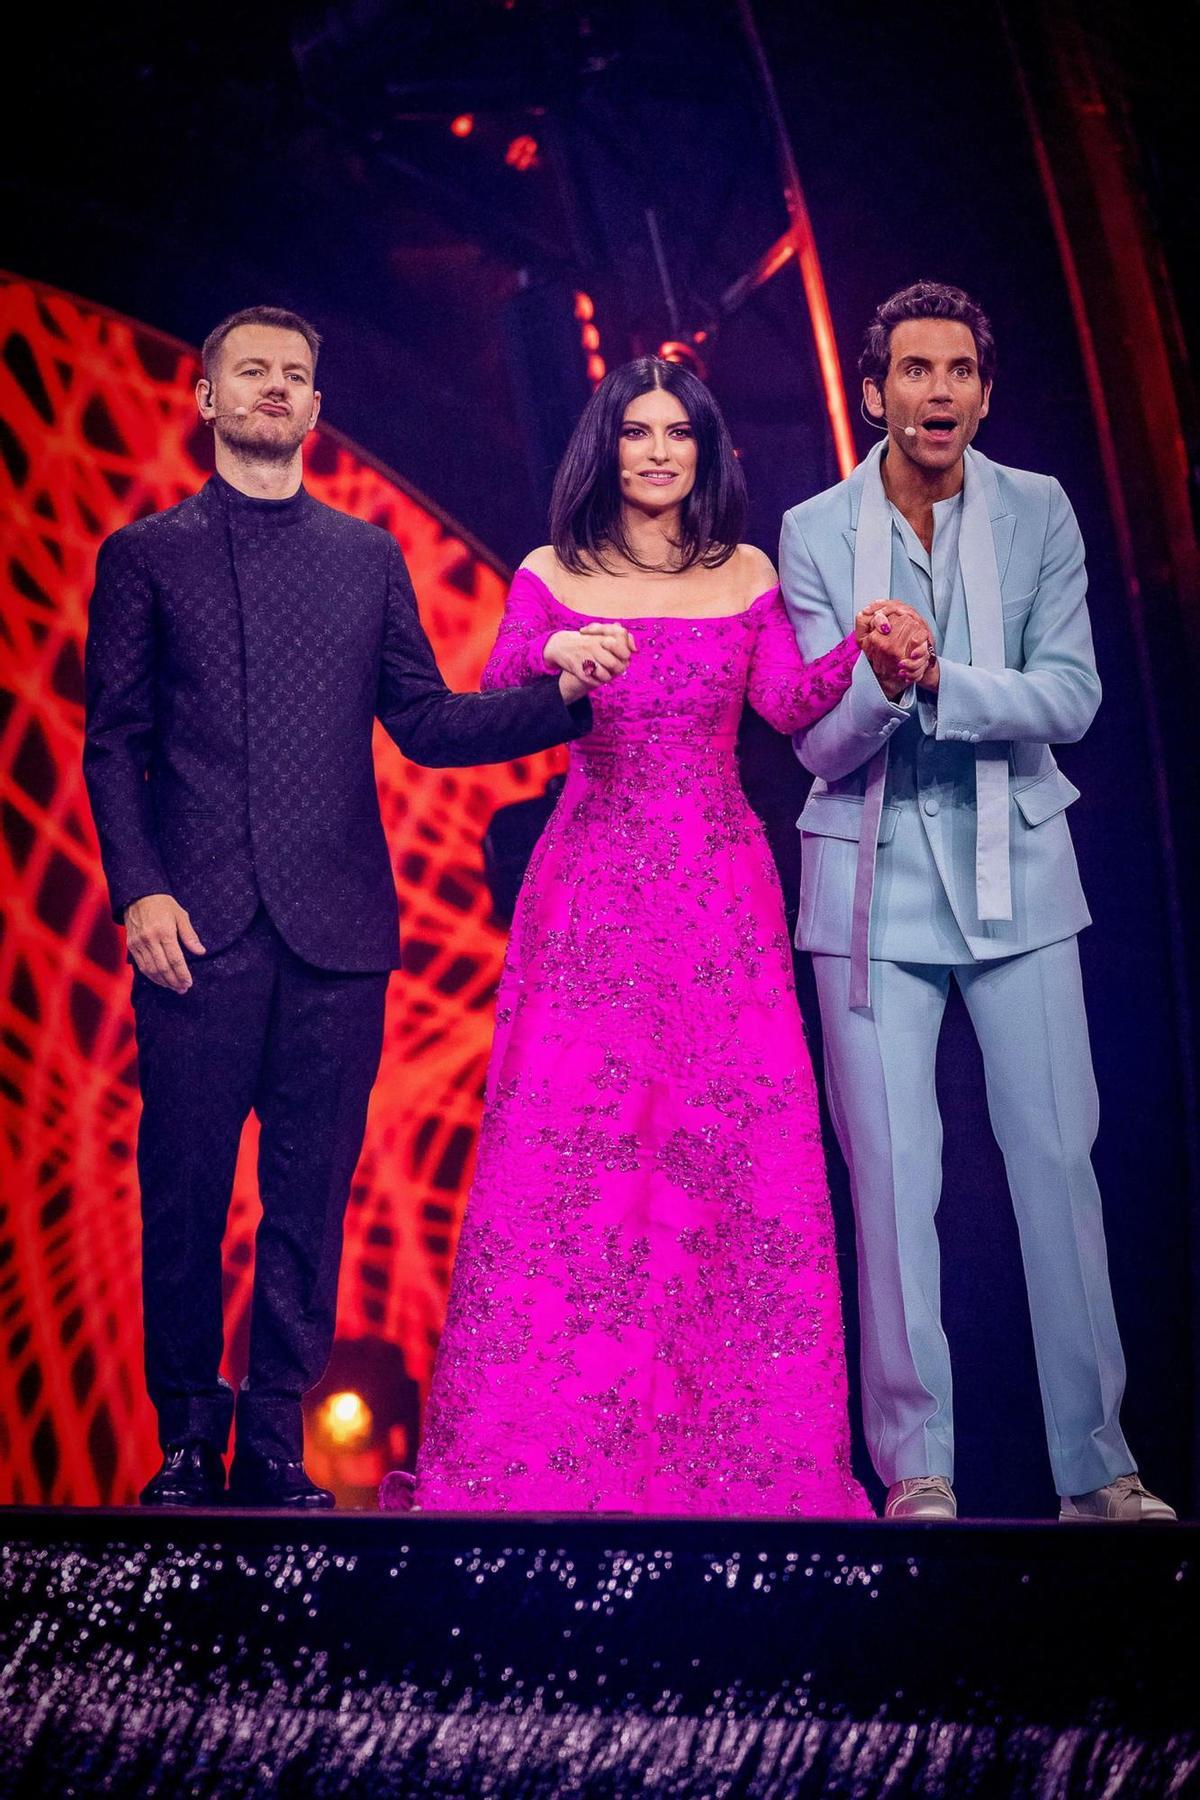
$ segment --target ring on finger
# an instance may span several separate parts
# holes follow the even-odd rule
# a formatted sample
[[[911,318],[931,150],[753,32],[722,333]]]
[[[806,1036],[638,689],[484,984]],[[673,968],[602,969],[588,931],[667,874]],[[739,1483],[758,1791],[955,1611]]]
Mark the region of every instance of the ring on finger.
[[[595,675],[597,671],[597,665],[594,659],[589,657],[583,660],[581,667],[583,674],[590,677]]]

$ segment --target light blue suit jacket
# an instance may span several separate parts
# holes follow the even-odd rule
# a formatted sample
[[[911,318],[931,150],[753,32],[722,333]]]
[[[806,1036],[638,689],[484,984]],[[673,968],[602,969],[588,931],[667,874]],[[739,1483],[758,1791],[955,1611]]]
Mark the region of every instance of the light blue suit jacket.
[[[872,909],[870,955],[892,961],[960,963],[1009,955],[1062,939],[1090,923],[1064,810],[1079,794],[1058,769],[1048,746],[1081,738],[1101,700],[1087,610],[1083,543],[1070,504],[1056,479],[999,465],[968,449],[987,498],[999,577],[1006,667],[974,668],[961,576],[941,626],[930,616],[942,667],[936,703],[888,701],[864,657],[839,705],[795,739],[798,756],[817,778],[802,815],[803,873],[797,945],[815,952],[849,956],[855,867],[867,763],[886,742],[889,758]],[[848,479],[786,513],[780,547],[781,586],[802,653],[808,661],[831,648],[854,627],[853,568],[856,528],[864,480],[877,477],[873,465],[860,465]],[[1011,921],[980,920],[976,896],[974,744],[1001,742],[1009,745]],[[899,528],[892,529],[893,596],[911,598],[912,573]]]

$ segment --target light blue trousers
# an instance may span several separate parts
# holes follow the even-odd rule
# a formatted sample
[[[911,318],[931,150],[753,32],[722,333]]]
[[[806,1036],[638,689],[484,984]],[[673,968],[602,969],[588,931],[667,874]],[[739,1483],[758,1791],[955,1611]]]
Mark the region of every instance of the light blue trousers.
[[[1019,1231],[1051,1465],[1059,1494],[1086,1493],[1136,1468],[1117,1420],[1126,1372],[1111,1296],[1099,1192],[1090,1159],[1099,1117],[1076,943],[1075,937],[1002,960],[958,966],[872,962],[870,1014],[849,1010],[849,958],[814,954],[832,1119],[849,1168],[856,1215],[865,1428],[871,1455],[882,1481],[954,1472],[951,1366],[940,1311],[940,1260],[935,1218],[940,1196],[942,1132],[935,1087],[936,1047],[951,977],[958,982],[982,1051],[991,1124],[1004,1158]]]

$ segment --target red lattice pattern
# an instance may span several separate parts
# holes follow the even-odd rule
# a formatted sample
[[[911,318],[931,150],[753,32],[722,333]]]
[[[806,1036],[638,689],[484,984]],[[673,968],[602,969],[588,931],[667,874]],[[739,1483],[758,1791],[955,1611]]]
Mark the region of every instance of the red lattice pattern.
[[[138,1101],[124,944],[109,915],[81,771],[83,637],[98,544],[124,522],[175,503],[202,483],[212,454],[191,399],[197,359],[186,346],[55,291],[0,276],[0,631],[0,800],[4,821],[0,1026],[0,1499],[84,1504],[129,1500],[155,1461],[154,1424],[141,1379],[138,1214],[133,1158]],[[402,1350],[410,1375],[427,1384],[474,1147],[503,935],[491,922],[479,841],[496,806],[541,790],[562,753],[499,768],[445,772],[413,768],[380,733],[376,769],[402,906],[407,971],[392,982],[384,1058],[349,1216],[339,1309],[339,1337],[384,1339]],[[309,447],[307,484],[320,499],[392,530],[409,561],[429,636],[451,687],[474,687],[501,613],[504,580],[453,528],[335,433],[323,429]],[[246,1128],[226,1246],[228,1373],[241,1372],[255,1224],[254,1129]]]

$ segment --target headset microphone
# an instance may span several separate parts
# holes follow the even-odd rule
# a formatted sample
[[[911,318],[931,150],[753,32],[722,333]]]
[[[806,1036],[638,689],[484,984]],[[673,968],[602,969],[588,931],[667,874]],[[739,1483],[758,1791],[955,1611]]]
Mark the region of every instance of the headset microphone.
[[[866,410],[865,396],[860,401],[860,413],[866,423],[875,429],[886,433],[889,429],[888,421],[883,417],[877,418]],[[906,425],[903,429],[903,435],[907,438],[912,439],[918,436],[917,429],[910,425]]]
[[[876,418],[866,411],[865,398],[860,403],[860,413],[866,423],[875,429],[886,433],[889,428],[886,419]],[[910,425],[903,427],[903,435],[907,438],[915,438],[918,434],[917,430]]]

